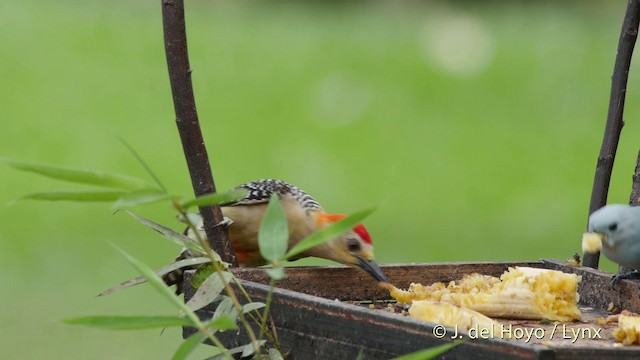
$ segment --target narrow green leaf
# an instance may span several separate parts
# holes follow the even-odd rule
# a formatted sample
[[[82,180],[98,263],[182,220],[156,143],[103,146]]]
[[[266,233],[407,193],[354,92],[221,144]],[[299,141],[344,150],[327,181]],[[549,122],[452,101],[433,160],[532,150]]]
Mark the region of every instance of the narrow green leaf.
[[[100,192],[54,192],[38,193],[28,194],[14,201],[30,200],[53,201],[63,201],[86,202],[110,202],[115,201],[126,194],[126,192],[114,191],[104,191]]]
[[[216,193],[204,195],[184,202],[182,206],[186,209],[197,206],[199,207],[206,206],[223,204],[232,202],[240,200],[244,198],[247,194],[247,190],[241,189],[235,189],[221,193]]]
[[[159,178],[151,169],[137,152],[131,145],[127,143],[124,139],[120,138],[121,143],[129,150],[143,168],[152,178],[160,188],[164,194],[168,193],[165,187],[162,183]]]
[[[250,302],[252,303],[248,303],[242,306],[242,313],[245,314],[265,307],[266,305],[265,303],[259,302]]]
[[[217,330],[233,330],[238,328],[236,321],[236,317],[230,314],[226,314],[215,319],[208,323],[207,324],[208,327]]]
[[[213,320],[226,315],[231,315],[234,317],[238,315],[234,307],[233,302],[230,297],[224,295],[220,297],[223,298],[218,305],[212,317]]]
[[[283,356],[281,354],[278,350],[274,348],[270,348],[268,351],[269,360],[284,360]]]
[[[215,272],[214,266],[210,263],[199,267],[194,273],[191,279],[191,286],[197,290],[201,285],[209,276]]]
[[[360,349],[357,356],[355,360],[364,360],[364,348],[360,348]]]
[[[434,358],[446,352],[462,343],[464,341],[456,341],[454,342],[445,344],[423,350],[400,356],[393,359],[394,360],[429,360]]]
[[[110,173],[82,170],[64,168],[41,164],[22,162],[5,159],[1,161],[18,170],[35,173],[47,177],[68,182],[81,183],[91,185],[129,190],[134,190],[142,188],[149,187],[146,182],[138,179]]]
[[[178,297],[164,282],[160,277],[155,274],[153,270],[149,267],[114,245],[113,246],[141,273],[154,288],[175,306],[179,309],[184,312],[187,317],[191,320],[191,326],[198,328],[200,328],[201,322],[195,313],[185,305],[181,298]]]
[[[177,218],[181,222],[188,225],[192,224],[197,227],[203,222],[201,215],[198,213],[188,212],[190,213],[186,213],[186,215],[187,219],[183,214],[179,214]]]
[[[122,209],[140,205],[150,204],[153,203],[169,199],[170,196],[157,189],[144,189],[135,191],[125,194],[116,200],[112,207],[114,209]]]
[[[368,209],[353,214],[314,233],[304,239],[289,250],[285,256],[286,260],[305,251],[326,242],[336,238],[345,232],[351,229],[376,210],[374,209]]]
[[[210,262],[210,259],[205,257],[199,257],[195,258],[184,259],[174,262],[155,271],[158,276],[163,276],[177,269],[196,265]],[[121,283],[109,289],[102,292],[97,296],[105,296],[122,289],[137,285],[143,283],[147,281],[144,276],[140,276]]]
[[[283,209],[278,198],[278,195],[274,193],[271,198],[261,223],[258,238],[259,249],[262,257],[271,263],[276,263],[282,259],[287,250],[289,235],[287,220]]]
[[[252,343],[249,343],[245,345],[241,355],[241,358],[244,358],[254,354],[256,352]],[[260,347],[266,343],[266,341],[264,340],[259,340],[257,341],[256,341],[259,347]]]
[[[169,240],[177,244],[188,248],[200,254],[204,254],[204,251],[196,241],[184,235],[164,226],[147,219],[141,217],[131,212],[128,211],[126,212],[139,222],[146,226],[150,227],[158,232],[164,237]]]
[[[178,269],[191,266],[208,263],[211,261],[209,257],[195,257],[193,258],[183,259],[172,263],[161,268],[155,271],[158,276],[162,276],[175,270]]]
[[[187,358],[189,354],[191,354],[208,336],[202,332],[197,332],[188,337],[179,347],[176,351],[171,360],[183,360]]]
[[[269,276],[272,279],[277,281],[285,278],[285,274],[284,269],[281,265],[277,267],[271,268],[266,268],[265,271]]]
[[[194,311],[196,311],[209,304],[221,293],[227,283],[232,279],[233,275],[228,272],[222,272],[223,281],[218,273],[214,272],[200,285],[196,292],[186,304],[187,307]]]
[[[172,327],[193,326],[193,323],[187,319],[176,316],[89,316],[62,320],[65,324],[80,325],[94,327],[111,330],[127,330],[138,329],[159,328]]]
[[[231,355],[242,353],[246,349],[247,345],[242,345],[228,350],[228,353]],[[206,360],[220,360],[225,358],[225,354],[219,354],[215,356],[208,359]],[[264,340],[258,340],[257,342],[259,346],[263,346],[262,345],[267,342]],[[252,346],[250,342],[247,346]]]
[[[255,353],[255,350],[253,344],[250,343],[245,345],[240,357],[243,358],[249,357]]]

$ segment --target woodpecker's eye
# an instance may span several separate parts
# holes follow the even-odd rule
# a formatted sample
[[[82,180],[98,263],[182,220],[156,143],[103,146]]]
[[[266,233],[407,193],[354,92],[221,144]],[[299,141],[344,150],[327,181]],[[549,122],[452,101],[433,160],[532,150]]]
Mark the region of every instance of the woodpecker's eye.
[[[617,229],[618,225],[617,223],[612,223],[614,224],[609,225],[608,229],[611,231],[615,231]]]
[[[360,250],[361,248],[360,242],[358,240],[354,239],[349,239],[347,243],[348,250],[351,252],[356,252]]]

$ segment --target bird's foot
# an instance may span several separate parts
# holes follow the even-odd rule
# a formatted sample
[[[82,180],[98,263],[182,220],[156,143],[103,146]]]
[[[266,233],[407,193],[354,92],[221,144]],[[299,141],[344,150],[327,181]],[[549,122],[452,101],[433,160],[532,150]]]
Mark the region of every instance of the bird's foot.
[[[215,227],[224,226],[228,227],[233,224],[233,220],[227,217],[224,217],[222,221],[214,226]]]
[[[616,285],[620,280],[629,279],[640,279],[640,273],[636,270],[634,270],[629,272],[612,276],[610,284],[611,284],[611,287],[615,289]]]

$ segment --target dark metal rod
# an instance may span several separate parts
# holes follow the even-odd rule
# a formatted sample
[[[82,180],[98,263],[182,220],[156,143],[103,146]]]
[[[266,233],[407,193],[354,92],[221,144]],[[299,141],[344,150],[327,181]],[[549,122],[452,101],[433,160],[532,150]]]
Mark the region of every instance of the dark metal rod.
[[[638,28],[640,21],[640,0],[629,0],[626,11],[619,40],[618,49],[613,72],[609,107],[603,140],[597,163],[590,203],[589,214],[606,205],[608,191],[617,148],[621,131],[624,125],[623,116],[627,84],[631,60],[638,32]],[[597,269],[599,262],[599,253],[584,255],[583,265]]]
[[[197,114],[191,78],[191,70],[189,65],[183,0],[162,0],[162,10],[165,50],[177,124],[195,195],[199,196],[215,192],[216,188]],[[219,206],[208,206],[200,208],[204,226],[211,248],[221,256],[222,260],[237,267],[235,253],[230,243],[227,226],[215,226],[223,221],[223,216]]]

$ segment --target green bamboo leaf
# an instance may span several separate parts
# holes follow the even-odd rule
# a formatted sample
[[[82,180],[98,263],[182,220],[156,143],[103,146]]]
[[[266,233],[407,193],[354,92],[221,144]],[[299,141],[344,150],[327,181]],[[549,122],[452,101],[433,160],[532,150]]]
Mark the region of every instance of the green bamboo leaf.
[[[191,281],[191,286],[197,290],[203,282],[212,274],[216,271],[214,267],[211,263],[200,266],[197,270],[196,270],[192,276]]]
[[[150,204],[153,203],[169,199],[170,196],[157,189],[142,189],[125,194],[116,200],[112,207],[114,209],[122,209],[140,205]]]
[[[186,218],[184,214],[179,214],[177,217],[178,220],[183,223],[188,225],[191,224],[195,226],[201,225],[203,221],[201,215],[198,213],[188,212],[190,213],[186,213]]]
[[[116,246],[111,244],[147,279],[148,283],[152,286],[162,295],[185,314],[189,320],[191,320],[190,326],[201,328],[201,323],[196,314],[187,307],[180,297],[177,296],[164,282],[160,277],[156,275],[152,269]]]
[[[183,360],[187,358],[189,354],[191,354],[207,337],[206,333],[201,332],[197,332],[188,337],[179,347],[176,351],[171,360]]]
[[[208,327],[217,330],[233,330],[238,328],[236,321],[236,317],[231,314],[226,314],[216,318],[207,324]]]
[[[241,358],[244,358],[252,355],[256,352],[252,343],[249,343],[244,346],[241,356]],[[266,340],[260,340],[256,341],[259,347],[260,347],[266,343]]]
[[[186,304],[187,307],[194,311],[196,311],[209,304],[221,293],[225,286],[234,276],[228,272],[221,272],[223,278],[222,280],[218,272],[214,272],[200,285],[196,292]]]
[[[206,257],[199,257],[193,258],[185,259],[174,262],[155,271],[156,275],[161,276],[165,275],[177,269],[196,265],[210,262],[210,259]],[[147,281],[144,276],[140,276],[121,283],[111,288],[106,290],[96,296],[106,296],[116,291],[133,286],[143,283]]]
[[[266,268],[265,271],[269,276],[272,279],[277,281],[285,278],[285,272],[283,267],[282,266],[278,266],[276,267],[270,268]]]
[[[454,342],[445,344],[423,350],[400,356],[393,359],[394,360],[429,360],[434,358],[446,352],[462,343],[464,341],[456,341]]]
[[[167,191],[165,187],[162,183],[159,178],[151,169],[133,147],[129,144],[123,139],[119,138],[121,142],[130,152],[136,159],[143,168],[152,178],[156,183],[162,191],[163,193],[167,194]]]
[[[242,313],[245,314],[265,307],[266,305],[265,303],[259,302],[250,302],[252,303],[248,303],[242,306]]]
[[[221,193],[216,193],[204,195],[184,202],[181,206],[186,209],[197,206],[199,207],[206,206],[223,204],[237,201],[242,199],[247,195],[247,190],[241,189],[235,189]]]
[[[231,355],[233,355],[241,353],[244,348],[244,346],[240,346],[240,347],[233,348],[228,350],[228,354]],[[224,356],[227,355],[222,353],[217,355],[216,355],[206,359],[207,360],[216,360],[229,359],[229,358]],[[236,359],[233,357],[231,357],[231,359]]]
[[[159,328],[172,327],[193,326],[192,322],[185,318],[176,316],[89,316],[87,317],[82,317],[62,320],[63,323],[74,325],[81,325],[111,330],[129,330],[138,329]]]
[[[150,227],[158,232],[164,237],[169,240],[179,245],[179,246],[183,246],[200,254],[204,254],[204,251],[200,245],[197,241],[190,238],[183,234],[177,232],[171,229],[159,224],[152,221],[139,216],[129,211],[125,211],[130,215],[139,222],[146,226]]]
[[[126,194],[126,192],[116,191],[103,191],[101,192],[50,192],[29,194],[15,200],[14,202],[25,200],[57,201],[91,202],[110,202],[115,201]]]
[[[47,177],[64,181],[113,188],[129,190],[136,190],[142,188],[147,188],[150,186],[145,182],[138,179],[110,173],[93,171],[71,169],[41,164],[22,162],[5,159],[0,159],[1,161],[18,170],[35,173]]]
[[[228,315],[232,315],[233,317],[237,316],[237,312],[235,309],[233,302],[229,296],[221,295],[221,300],[213,314],[212,319],[216,319],[223,316]]]
[[[289,233],[287,221],[284,211],[281,205],[277,194],[273,194],[270,200],[260,226],[258,237],[259,250],[263,258],[271,263],[275,263],[281,261],[286,252],[288,245]]]
[[[242,353],[246,350],[247,346],[251,347],[251,355],[253,352],[253,348],[251,343],[250,343],[246,345],[242,345],[228,350],[228,353],[231,355]],[[217,355],[212,357],[206,360],[219,360],[224,359],[226,354],[219,354]],[[266,340],[258,340],[257,342],[259,346],[261,346],[266,343]],[[245,356],[240,356],[243,357]]]
[[[284,360],[283,356],[281,354],[278,350],[274,348],[270,348],[268,351],[269,360]]]
[[[286,253],[285,258],[288,259],[305,251],[326,242],[336,238],[345,232],[351,229],[376,210],[372,208],[355,213],[316,232],[307,237],[297,244]]]

